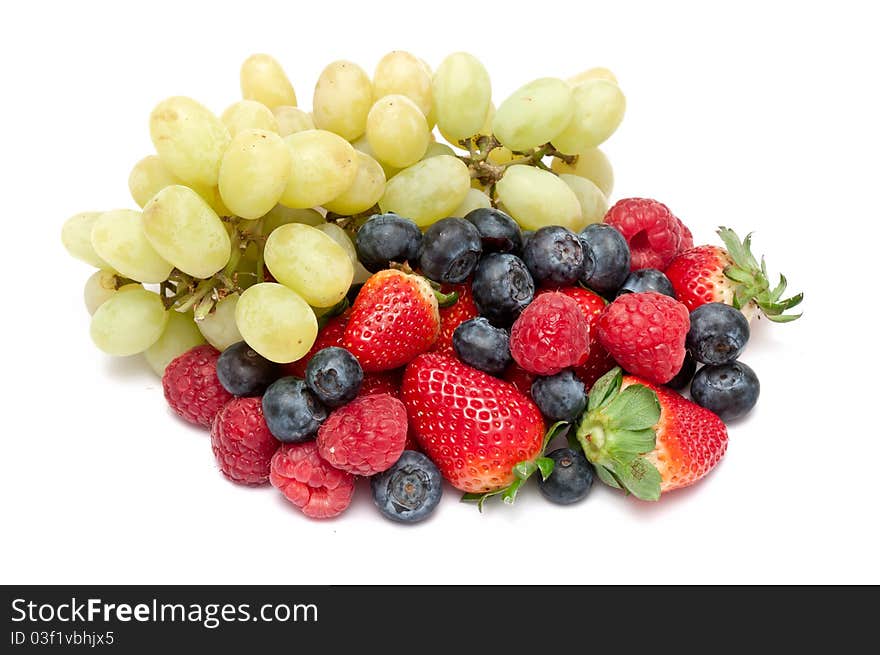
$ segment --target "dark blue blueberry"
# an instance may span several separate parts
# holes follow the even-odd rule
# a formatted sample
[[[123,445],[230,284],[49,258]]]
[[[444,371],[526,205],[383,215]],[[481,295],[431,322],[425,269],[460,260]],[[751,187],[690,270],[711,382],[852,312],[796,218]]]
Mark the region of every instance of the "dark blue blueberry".
[[[666,385],[671,388],[677,390],[681,390],[687,387],[691,382],[696,371],[696,362],[690,354],[686,353],[681,369]]]
[[[294,377],[283,377],[270,385],[263,396],[262,403],[264,417],[271,433],[280,441],[294,443],[306,441],[314,438],[318,429],[327,416],[327,410],[318,398],[307,386],[304,380]]]
[[[519,225],[509,216],[496,208],[478,208],[468,213],[464,218],[475,226],[481,235],[483,252],[519,252],[522,246],[522,235]]]
[[[473,272],[482,253],[482,245],[479,231],[473,224],[461,218],[445,218],[434,223],[424,233],[419,261],[421,272],[428,278],[436,282],[458,284],[464,282]]]
[[[506,329],[493,327],[485,317],[478,317],[463,322],[455,329],[452,339],[453,348],[459,357],[464,363],[493,375],[500,375],[511,362],[511,356],[509,348],[509,335]]]
[[[583,413],[587,404],[587,396],[584,383],[569,369],[551,376],[539,377],[532,383],[531,390],[532,398],[545,417],[551,421],[573,421]]]
[[[549,500],[558,504],[570,504],[581,500],[589,494],[593,483],[594,471],[592,466],[582,452],[566,448],[561,448],[550,453],[546,456],[554,460],[554,469],[546,480],[542,480],[538,473],[539,490]]]
[[[690,315],[690,327],[686,341],[686,347],[697,361],[706,364],[724,364],[735,360],[741,354],[749,339],[750,331],[748,321],[740,310],[723,303],[707,303],[696,308]]]
[[[356,283],[351,285],[346,295],[350,305],[353,305],[356,299],[358,294],[363,286],[363,283]]]
[[[618,290],[630,274],[631,258],[629,246],[620,232],[610,225],[598,223],[588,226],[578,234],[584,247],[584,268],[581,280],[586,286],[600,294],[607,295],[612,294]]]
[[[536,232],[533,230],[523,230],[522,233],[522,241],[521,252],[525,248],[528,242],[534,234]]]
[[[422,240],[422,232],[412,220],[390,213],[373,215],[359,229],[356,236],[356,246],[358,257],[365,268],[371,272],[377,272],[387,268],[390,262],[404,263],[409,262],[413,264],[417,262]]]
[[[760,383],[753,370],[742,362],[735,361],[727,364],[703,366],[694,376],[690,389],[692,399],[699,405],[715,413],[725,422],[734,420],[748,413],[756,405],[760,392]]]
[[[568,286],[576,283],[583,273],[584,263],[584,250],[578,235],[562,226],[546,226],[536,230],[523,249],[523,259],[536,282],[562,286]]]
[[[442,495],[442,478],[436,465],[425,455],[416,451],[406,450],[392,467],[371,477],[370,481],[374,503],[383,515],[392,520],[405,523],[413,523],[421,521],[428,517],[440,502]]]
[[[339,347],[327,347],[317,352],[310,360],[306,369],[306,383],[310,390],[326,405],[330,407],[338,407],[349,402],[355,398],[360,390],[364,375],[362,368],[357,359],[346,349]]]
[[[646,268],[631,272],[617,292],[617,297],[626,293],[633,293],[654,292],[676,298],[673,286],[664,273],[656,269]]]
[[[258,396],[278,377],[278,365],[264,358],[250,347],[242,340],[225,349],[218,359],[216,367],[218,379],[223,387],[232,394],[236,396]]]
[[[472,292],[478,311],[494,325],[502,327],[509,327],[523,310],[534,298],[535,284],[524,262],[517,256],[507,253],[492,253],[482,258],[476,269],[472,283]]]

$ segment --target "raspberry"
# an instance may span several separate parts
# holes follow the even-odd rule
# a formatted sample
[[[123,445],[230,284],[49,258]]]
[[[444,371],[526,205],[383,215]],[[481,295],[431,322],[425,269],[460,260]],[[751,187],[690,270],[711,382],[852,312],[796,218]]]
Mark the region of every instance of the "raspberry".
[[[307,364],[318,351],[331,346],[342,347],[343,337],[350,313],[350,309],[329,319],[325,325],[320,331],[311,349],[300,359],[290,363],[282,365],[283,374],[304,379]]]
[[[371,475],[385,470],[394,464],[403,452],[408,430],[406,410],[402,402],[387,393],[358,398],[331,413],[319,429],[317,441],[320,455],[333,466],[356,475]]]
[[[680,219],[676,218],[680,227],[681,235],[681,242],[677,254],[689,249],[693,248],[694,244],[692,234],[690,230]]]
[[[269,479],[270,461],[279,444],[270,432],[263,415],[261,398],[257,397],[235,398],[225,404],[215,418],[211,432],[212,448],[219,467],[225,476],[234,482],[247,485],[257,485],[265,483]]]
[[[358,397],[362,397],[384,393],[390,394],[396,398],[399,397],[403,372],[403,368],[394,370],[376,373],[368,373],[364,374],[364,378],[359,392]]]
[[[611,225],[620,231],[629,245],[631,253],[631,270],[646,268],[654,268],[664,270],[681,249],[682,239],[682,224],[665,205],[655,200],[639,198],[630,198],[618,201],[605,215],[604,222]]]
[[[685,341],[690,325],[689,314],[685,305],[665,295],[652,292],[623,294],[609,305],[599,319],[598,328],[599,341],[623,368],[654,383],[663,384],[672,379],[681,368],[685,355]]]
[[[462,284],[452,285],[442,285],[441,293],[459,292],[459,296],[457,301],[449,307],[440,307],[439,312],[441,322],[439,336],[430,350],[455,355],[452,345],[452,336],[456,328],[462,323],[479,315],[471,293],[470,282]]]
[[[510,340],[510,350],[515,361],[525,370],[540,375],[552,375],[568,367],[583,364],[589,353],[589,326],[575,300],[560,292],[548,292],[540,295],[528,305],[512,326]]]
[[[201,345],[193,348],[176,358],[166,367],[162,380],[163,388],[166,400],[175,413],[187,421],[211,429],[214,418],[226,402],[234,397],[221,384],[216,373],[216,363],[220,355],[219,351],[209,345]]]
[[[311,518],[329,518],[339,515],[350,505],[355,489],[355,477],[349,473],[334,468],[319,456],[317,444],[313,441],[284,444],[276,451],[271,460],[269,479],[272,485],[307,516]]]

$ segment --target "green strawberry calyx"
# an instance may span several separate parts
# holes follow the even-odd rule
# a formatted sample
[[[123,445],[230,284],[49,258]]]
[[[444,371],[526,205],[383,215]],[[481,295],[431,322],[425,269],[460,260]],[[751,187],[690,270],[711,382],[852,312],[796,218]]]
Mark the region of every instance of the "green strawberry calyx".
[[[616,367],[598,379],[590,391],[588,406],[579,422],[572,441],[581,447],[586,457],[595,467],[598,477],[607,485],[620,489],[642,500],[657,501],[660,496],[661,474],[645,455],[654,450],[656,443],[655,427],[660,418],[660,405],[656,393],[644,385],[634,384],[622,389],[622,371]]]
[[[510,485],[496,490],[480,493],[465,493],[461,498],[461,502],[476,502],[481,513],[486,499],[500,494],[504,503],[513,505],[520,487],[536,472],[540,472],[542,479],[546,480],[552,472],[554,467],[554,460],[545,456],[546,448],[552,439],[571,426],[567,421],[561,421],[554,424],[548,429],[543,438],[542,443],[537,455],[532,459],[519,462],[513,468],[515,479]]]
[[[736,283],[734,290],[733,306],[740,310],[752,300],[769,320],[781,323],[793,321],[803,314],[786,314],[785,312],[800,304],[803,299],[803,292],[784,299],[781,297],[788,285],[785,276],[780,274],[779,282],[775,287],[771,288],[764,258],[759,263],[751,251],[751,232],[742,241],[732,229],[721,226],[717,232],[724,244],[729,255],[734,263],[726,267],[723,272],[726,277]]]

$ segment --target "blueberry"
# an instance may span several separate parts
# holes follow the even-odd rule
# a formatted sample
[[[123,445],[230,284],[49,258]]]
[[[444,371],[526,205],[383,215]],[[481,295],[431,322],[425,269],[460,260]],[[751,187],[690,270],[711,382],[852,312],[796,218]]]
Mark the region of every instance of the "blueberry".
[[[686,353],[681,369],[671,380],[666,383],[666,386],[676,390],[681,390],[687,387],[691,382],[695,374],[697,365],[690,353]]]
[[[419,260],[419,265],[423,274],[428,278],[436,282],[458,284],[464,282],[473,272],[482,253],[481,235],[473,224],[461,218],[445,218],[434,223],[424,233]]]
[[[531,390],[532,398],[544,416],[551,421],[573,421],[584,412],[587,404],[587,397],[584,383],[576,376],[572,370],[568,369],[551,376],[539,377],[532,383]]]
[[[656,269],[646,268],[631,272],[617,292],[617,296],[627,293],[633,293],[654,292],[666,295],[673,298],[676,298],[673,286],[664,273]]]
[[[346,349],[339,347],[327,347],[317,352],[310,360],[306,369],[306,383],[310,390],[326,405],[330,407],[338,407],[349,402],[355,398],[360,390],[364,375],[362,368],[357,359]]]
[[[442,495],[442,478],[436,465],[425,455],[416,451],[406,450],[392,467],[371,477],[370,482],[374,503],[383,515],[392,520],[405,523],[414,523],[425,519],[431,514],[439,503]]]
[[[265,358],[249,347],[243,340],[226,348],[218,359],[216,365],[218,378],[222,386],[234,396],[258,396],[278,377],[278,366]]]
[[[536,282],[562,286],[572,285],[582,276],[584,265],[584,251],[582,243],[575,233],[561,226],[546,226],[537,230],[527,243],[523,250],[523,259]]]
[[[353,305],[362,287],[363,287],[363,283],[356,283],[351,285],[346,295],[350,305]]]
[[[327,410],[317,397],[307,386],[304,380],[294,377],[283,377],[270,385],[263,396],[262,403],[264,417],[271,433],[280,441],[294,443],[306,441],[314,438],[318,429],[327,416]]]
[[[631,258],[629,246],[620,232],[610,225],[599,223],[588,225],[579,235],[584,248],[584,269],[581,281],[587,286],[598,293],[606,295],[616,292],[627,278],[630,272]]]
[[[686,340],[686,346],[697,361],[706,364],[724,364],[735,360],[742,352],[750,336],[750,328],[747,320],[741,311],[725,303],[707,303],[696,308],[690,315],[690,327]]]
[[[481,235],[483,253],[494,252],[519,252],[522,246],[522,235],[519,225],[509,216],[496,208],[478,208],[468,213],[464,218],[475,226]]]
[[[587,496],[592,486],[594,474],[593,468],[582,452],[566,448],[562,448],[553,451],[546,456],[554,460],[554,469],[545,481],[538,475],[539,490],[549,500],[558,504],[570,504],[581,500]]]
[[[528,242],[534,234],[536,232],[533,230],[523,230],[522,233],[522,242],[521,251],[524,250]]]
[[[506,329],[493,327],[485,317],[478,317],[463,322],[455,329],[452,339],[452,345],[457,355],[463,362],[492,375],[500,375],[510,363],[512,359],[509,347],[509,335]]]
[[[373,215],[359,229],[356,236],[356,246],[358,257],[365,268],[371,272],[377,272],[387,268],[390,262],[404,263],[408,261],[414,264],[417,260],[422,242],[422,232],[412,220],[390,213]]]
[[[472,293],[479,313],[496,326],[506,327],[512,324],[522,311],[534,298],[535,284],[524,262],[517,256],[507,253],[492,253],[482,258],[476,269],[472,283]]]
[[[726,422],[736,419],[746,414],[756,405],[760,392],[760,383],[753,370],[742,362],[735,361],[727,364],[705,366],[696,373],[691,384],[691,398],[699,405],[713,412]]]

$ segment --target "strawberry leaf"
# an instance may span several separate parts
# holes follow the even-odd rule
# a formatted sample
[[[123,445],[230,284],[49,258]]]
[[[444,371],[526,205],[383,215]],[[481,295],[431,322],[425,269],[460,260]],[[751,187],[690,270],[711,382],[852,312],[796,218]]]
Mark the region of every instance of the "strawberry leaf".
[[[538,468],[536,462],[529,460],[518,462],[514,467],[513,471],[517,478],[524,481],[528,479]]]
[[[622,489],[622,487],[617,480],[612,472],[604,466],[599,465],[595,466],[595,470],[600,480],[605,484],[616,489]]]
[[[655,501],[659,499],[660,493],[661,475],[654,465],[645,457],[637,456],[615,461],[613,470],[617,479],[624,488],[634,496],[642,500]]]
[[[612,457],[619,456],[642,455],[650,452],[655,448],[656,442],[656,432],[651,428],[640,430],[617,430],[612,433],[607,448],[608,454]]]
[[[660,418],[660,406],[656,393],[644,385],[636,384],[628,387],[613,398],[602,410],[609,421],[608,427],[615,430],[641,430],[654,427]]]
[[[535,462],[541,474],[542,480],[546,480],[551,474],[554,468],[555,464],[554,460],[548,457],[539,457]]]
[[[590,390],[589,395],[588,411],[592,411],[600,408],[607,404],[618,392],[622,384],[622,372],[620,367],[616,367],[598,379]]]

